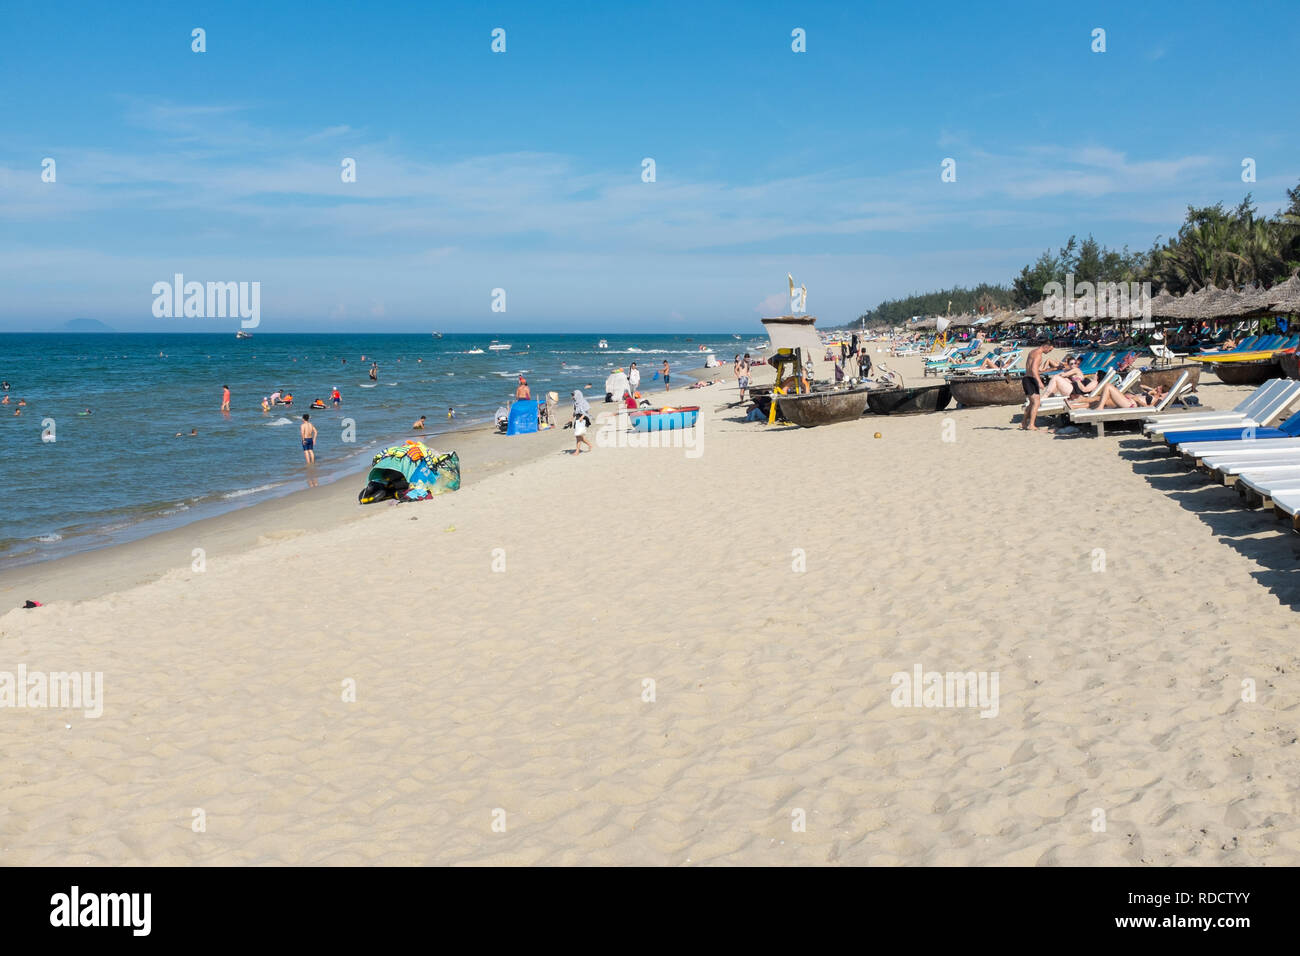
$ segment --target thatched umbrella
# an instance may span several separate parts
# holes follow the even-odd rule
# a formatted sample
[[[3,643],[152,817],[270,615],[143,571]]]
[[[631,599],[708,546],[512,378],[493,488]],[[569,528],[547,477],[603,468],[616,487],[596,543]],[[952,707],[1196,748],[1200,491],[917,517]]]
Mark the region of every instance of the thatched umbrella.
[[[1165,319],[1170,318],[1180,318],[1176,313],[1176,305],[1179,301],[1178,297],[1171,294],[1165,286],[1151,301],[1151,313],[1153,318]]]
[[[1267,303],[1269,311],[1291,315],[1300,314],[1300,273],[1294,273],[1289,279],[1272,287],[1267,294]]]
[[[1217,303],[1219,307],[1219,315],[1225,318],[1251,318],[1264,316],[1269,314],[1269,292],[1256,286],[1252,286],[1240,292],[1233,293],[1233,301]]]

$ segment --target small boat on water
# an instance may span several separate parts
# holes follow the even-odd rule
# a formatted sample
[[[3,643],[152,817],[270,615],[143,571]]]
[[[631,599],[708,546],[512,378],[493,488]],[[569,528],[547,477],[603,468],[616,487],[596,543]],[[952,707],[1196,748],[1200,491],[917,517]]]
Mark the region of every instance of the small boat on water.
[[[597,348],[600,349],[608,349],[608,344],[606,340],[602,338],[598,341]]]
[[[960,406],[967,407],[984,407],[1022,404],[1026,398],[1021,381],[1024,373],[1016,373],[1011,375],[967,376],[954,376],[947,378],[952,399]]]
[[[500,343],[494,339],[488,348],[491,351],[505,351],[510,350],[512,346],[508,343]]]
[[[952,400],[950,386],[946,384],[916,387],[882,388],[869,390],[867,403],[870,413],[886,415],[932,412],[946,409]]]
[[[436,331],[432,333],[433,338],[441,339],[443,336],[441,332]]]
[[[483,349],[479,348],[473,348],[475,349],[468,350],[465,354],[474,355],[480,355],[485,354]]]
[[[862,416],[867,406],[870,389],[862,388],[816,391],[802,394],[774,396],[781,414],[789,421],[804,428],[855,420]]]
[[[252,333],[242,329],[236,332],[236,339],[249,339],[253,337]]]

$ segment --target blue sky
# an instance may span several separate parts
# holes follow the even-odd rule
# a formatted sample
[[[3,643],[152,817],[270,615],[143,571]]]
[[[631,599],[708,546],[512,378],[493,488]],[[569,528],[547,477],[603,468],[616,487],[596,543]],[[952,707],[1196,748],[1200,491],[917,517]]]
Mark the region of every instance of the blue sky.
[[[1293,4],[1105,3],[1058,11],[1045,4],[571,3],[4,4],[0,24],[0,329],[29,330],[86,315],[124,330],[225,331],[230,319],[154,319],[152,285],[181,271],[189,281],[261,281],[263,330],[619,331],[756,330],[758,315],[782,311],[787,271],[809,287],[808,307],[825,324],[848,321],[883,298],[976,281],[1009,281],[1022,265],[1074,233],[1141,248],[1177,229],[1188,203],[1234,202],[1248,191],[1270,212],[1300,178],[1291,66],[1299,32]],[[357,182],[340,182],[342,158],[356,159]],[[506,314],[490,312],[492,289],[506,289]],[[207,53],[191,52],[192,28],[206,29]],[[491,53],[491,30],[506,29],[506,53]],[[1257,183],[1241,182],[1242,158],[1256,160]],[[791,52],[792,29],[806,30],[807,53]],[[43,158],[55,158],[57,182],[41,182]],[[955,159],[957,182],[941,183],[941,162]],[[1106,53],[1091,52],[1095,27],[1106,29]],[[656,182],[641,182],[644,157],[656,160]]]

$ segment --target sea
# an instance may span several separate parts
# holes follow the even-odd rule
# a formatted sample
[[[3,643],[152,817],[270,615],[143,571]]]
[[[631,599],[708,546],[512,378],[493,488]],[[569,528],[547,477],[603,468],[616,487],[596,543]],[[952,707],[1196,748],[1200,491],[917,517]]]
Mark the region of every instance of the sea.
[[[595,336],[588,334],[497,336],[510,350],[491,351],[492,337],[478,334],[256,334],[246,340],[227,334],[5,333],[0,335],[0,380],[8,383],[8,404],[0,405],[0,570],[136,538],[308,487],[348,477],[364,485],[364,471],[377,451],[414,435],[409,425],[422,414],[428,419],[424,442],[441,451],[455,450],[453,431],[491,422],[497,409],[510,401],[522,373],[536,398],[555,390],[565,406],[575,388],[599,400],[607,373],[637,361],[644,390],[658,391],[654,376],[666,358],[675,371],[703,366],[709,350],[728,368],[735,353],[758,350],[767,340],[762,334],[625,335]],[[306,468],[297,430],[303,411],[318,425],[317,466]],[[260,403],[276,389],[293,394],[293,407],[263,411]],[[308,407],[317,397],[327,402],[334,387],[342,393],[342,408],[313,411]],[[220,411],[223,384],[231,389],[230,413]],[[368,379],[371,363],[378,363],[377,381]]]

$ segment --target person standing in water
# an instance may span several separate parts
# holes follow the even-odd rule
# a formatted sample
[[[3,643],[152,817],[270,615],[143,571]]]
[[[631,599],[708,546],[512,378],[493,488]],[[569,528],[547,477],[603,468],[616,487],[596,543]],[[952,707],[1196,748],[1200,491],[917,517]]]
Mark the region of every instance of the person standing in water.
[[[228,385],[222,385],[223,392],[222,395],[221,411],[230,411],[230,390]]]
[[[372,382],[377,380],[377,363],[372,363],[371,367],[369,371],[369,378]]]
[[[309,414],[305,413],[302,416],[302,424],[300,428],[300,434],[305,460],[308,465],[313,465],[315,460],[314,447],[314,442],[317,435],[317,429],[310,421]]]

